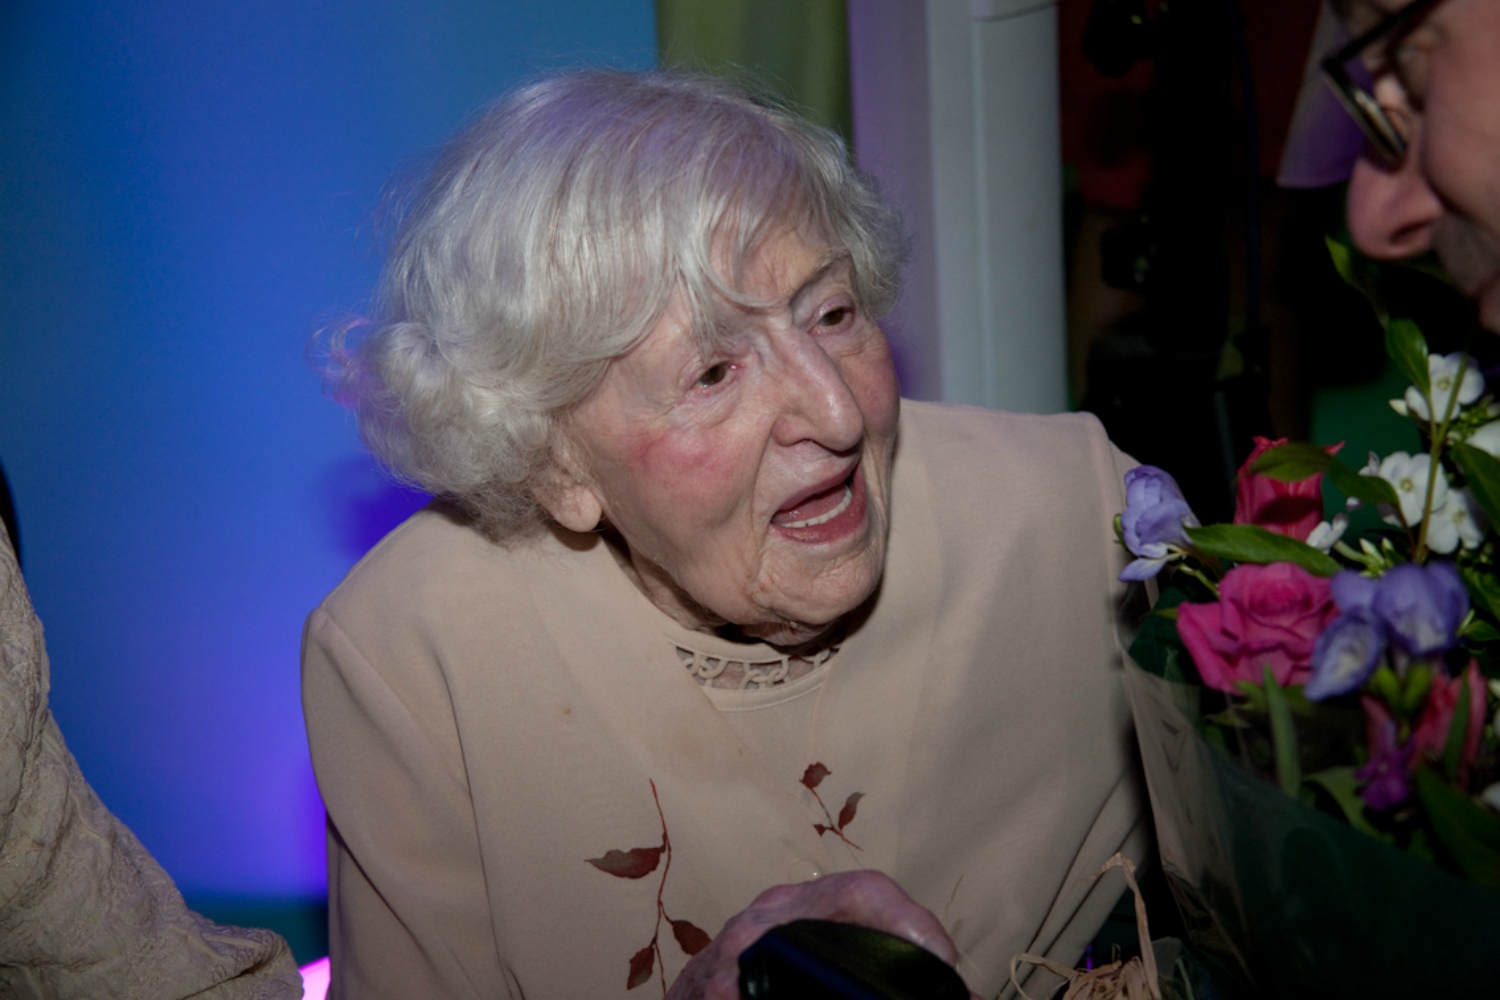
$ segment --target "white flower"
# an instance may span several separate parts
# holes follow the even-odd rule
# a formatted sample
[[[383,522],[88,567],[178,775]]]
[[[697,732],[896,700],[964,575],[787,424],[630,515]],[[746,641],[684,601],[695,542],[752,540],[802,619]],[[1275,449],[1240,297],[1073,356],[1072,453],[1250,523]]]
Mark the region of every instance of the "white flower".
[[[1392,512],[1381,511],[1387,523],[1398,524],[1403,520],[1409,527],[1421,523],[1424,512],[1432,466],[1431,455],[1424,453],[1412,456],[1404,452],[1396,452],[1379,462],[1377,474],[1396,490],[1402,519],[1397,519]],[[1439,509],[1446,500],[1448,491],[1446,479],[1440,472],[1433,486],[1432,500],[1434,509]]]
[[[1438,554],[1448,554],[1455,551],[1461,542],[1465,549],[1477,548],[1484,540],[1483,515],[1468,489],[1448,490],[1443,503],[1435,505],[1431,520],[1427,527],[1427,542],[1430,549]]]
[[[1487,453],[1496,458],[1500,458],[1500,421],[1495,421],[1481,426],[1471,433],[1466,442],[1474,447]]]
[[[1342,537],[1348,526],[1349,520],[1347,515],[1341,513],[1334,516],[1332,523],[1323,520],[1312,530],[1306,540],[1307,544],[1327,553]]]
[[[1464,354],[1457,353],[1444,356],[1433,354],[1428,356],[1430,394],[1440,416],[1447,415],[1450,399],[1456,395],[1458,406],[1465,406],[1479,399],[1484,389],[1484,378],[1473,363],[1464,366]],[[1427,397],[1414,385],[1407,389],[1404,398],[1407,409],[1423,422],[1431,419]],[[1458,377],[1462,365],[1463,378]]]
[[[1481,800],[1493,810],[1500,811],[1500,783],[1489,785],[1481,794]]]

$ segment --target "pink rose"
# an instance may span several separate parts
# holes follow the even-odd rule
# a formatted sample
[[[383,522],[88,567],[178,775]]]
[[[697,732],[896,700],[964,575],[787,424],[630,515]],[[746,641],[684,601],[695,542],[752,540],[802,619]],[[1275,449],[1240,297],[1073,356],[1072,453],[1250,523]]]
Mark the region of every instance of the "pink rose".
[[[1263,682],[1264,667],[1269,666],[1278,685],[1304,684],[1311,676],[1311,658],[1317,638],[1339,613],[1330,596],[1330,580],[1315,576],[1291,563],[1274,563],[1266,566],[1242,565],[1227,572],[1220,583],[1220,602],[1208,604],[1180,604],[1177,630],[1207,686],[1234,693],[1236,681]]]
[[[1461,784],[1466,781],[1468,768],[1477,755],[1486,713],[1486,687],[1476,662],[1472,661],[1460,677],[1450,678],[1440,675],[1436,677],[1412,733],[1410,766],[1414,771],[1424,760],[1439,761],[1443,758],[1462,688],[1466,683],[1469,690],[1469,715],[1465,741],[1462,750],[1458,777]]]
[[[1236,508],[1233,520],[1235,524],[1250,524],[1303,542],[1323,519],[1322,474],[1318,473],[1298,482],[1283,482],[1251,471],[1250,467],[1264,452],[1287,442],[1285,438],[1274,441],[1256,435],[1254,448],[1237,474]],[[1336,454],[1341,444],[1325,449],[1331,454]]]

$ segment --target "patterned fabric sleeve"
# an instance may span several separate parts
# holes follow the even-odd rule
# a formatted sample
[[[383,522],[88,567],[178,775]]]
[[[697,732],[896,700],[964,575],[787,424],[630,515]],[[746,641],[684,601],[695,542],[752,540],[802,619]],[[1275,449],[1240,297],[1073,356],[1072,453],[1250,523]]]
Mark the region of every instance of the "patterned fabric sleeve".
[[[286,943],[271,931],[220,926],[188,910],[174,883],[133,835],[99,800],[80,772],[47,705],[48,667],[42,634],[8,542],[0,532],[0,996],[78,1000],[208,998],[218,1000],[290,1000],[301,996],[301,980]]]

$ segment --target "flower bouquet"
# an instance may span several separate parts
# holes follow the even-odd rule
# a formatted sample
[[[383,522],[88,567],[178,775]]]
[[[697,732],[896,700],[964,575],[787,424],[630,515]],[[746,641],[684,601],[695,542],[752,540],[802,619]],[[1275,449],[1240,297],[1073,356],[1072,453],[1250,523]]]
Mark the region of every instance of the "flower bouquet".
[[[1165,869],[1196,952],[1228,996],[1397,996],[1500,991],[1500,750],[1495,703],[1500,694],[1500,541],[1500,409],[1466,355],[1431,355],[1416,325],[1399,319],[1386,321],[1386,349],[1412,386],[1393,407],[1416,424],[1426,451],[1374,456],[1356,472],[1327,447],[1260,440],[1239,474],[1234,524],[1200,526],[1169,474],[1145,465],[1126,474],[1127,505],[1116,525],[1121,541],[1134,557],[1122,579],[1158,582],[1161,594],[1133,641],[1127,676]],[[1324,483],[1343,494],[1345,510],[1325,519]],[[1355,508],[1373,527],[1355,540],[1347,511]]]

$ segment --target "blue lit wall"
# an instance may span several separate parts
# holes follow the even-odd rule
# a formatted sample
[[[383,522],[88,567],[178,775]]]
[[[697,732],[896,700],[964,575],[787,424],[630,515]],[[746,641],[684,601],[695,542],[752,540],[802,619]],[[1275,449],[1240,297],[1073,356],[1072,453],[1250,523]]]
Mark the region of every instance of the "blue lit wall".
[[[359,305],[377,268],[366,222],[390,170],[438,142],[482,102],[522,76],[566,64],[644,67],[656,59],[652,0],[8,0],[0,3],[0,457],[11,479],[21,523],[24,567],[52,654],[53,707],[88,778],[191,895],[315,897],[324,893],[323,820],[308,761],[297,689],[301,621],[361,552],[413,506],[364,459],[347,415],[323,397],[302,348],[321,320]]]

